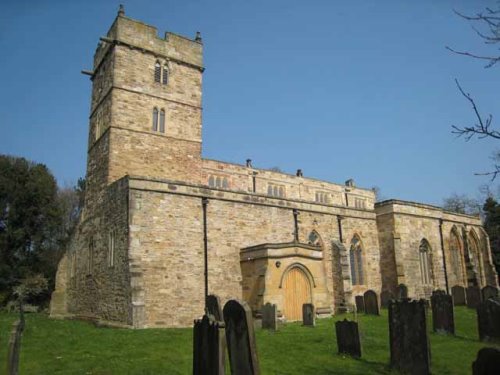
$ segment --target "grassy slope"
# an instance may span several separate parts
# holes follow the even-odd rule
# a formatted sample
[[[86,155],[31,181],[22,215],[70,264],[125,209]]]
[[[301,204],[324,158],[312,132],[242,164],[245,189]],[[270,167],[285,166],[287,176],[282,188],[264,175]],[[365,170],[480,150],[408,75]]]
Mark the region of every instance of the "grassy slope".
[[[96,328],[88,323],[76,321],[54,321],[41,314],[28,314],[26,330],[22,340],[21,374],[191,374],[192,348],[192,329],[163,329],[137,330]],[[289,324],[278,332],[257,331],[257,342],[262,374],[391,374],[387,365],[389,358],[387,311],[383,311],[381,317],[359,316],[362,345],[362,359],[357,360],[337,355],[333,322],[346,317],[352,319],[352,315],[319,320],[316,328],[306,328],[297,323]],[[453,337],[431,334],[432,372],[436,374],[470,374],[472,362],[478,350],[486,344],[477,341],[476,311],[457,307],[455,316],[457,336]],[[15,316],[0,312],[0,374],[5,366],[7,335]]]

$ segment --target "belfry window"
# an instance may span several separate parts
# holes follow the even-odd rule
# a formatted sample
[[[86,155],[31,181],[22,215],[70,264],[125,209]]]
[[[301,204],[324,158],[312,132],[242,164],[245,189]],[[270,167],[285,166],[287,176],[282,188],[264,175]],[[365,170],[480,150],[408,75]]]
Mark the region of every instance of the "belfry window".
[[[158,83],[162,82],[161,81],[161,64],[157,61],[155,64],[154,77],[154,81]]]
[[[432,282],[430,254],[430,246],[426,239],[422,239],[419,248],[419,259],[421,276],[421,280],[424,285],[430,285]]]
[[[354,285],[364,285],[364,277],[362,257],[362,249],[361,242],[358,236],[356,234],[351,241],[350,254],[350,260],[352,283]]]
[[[285,197],[285,188],[282,186],[280,186],[272,184],[268,184],[268,188],[267,193],[269,196],[275,197],[279,197],[281,198]]]
[[[168,70],[166,65],[164,65],[163,68],[162,80],[162,84],[167,85],[168,83]]]

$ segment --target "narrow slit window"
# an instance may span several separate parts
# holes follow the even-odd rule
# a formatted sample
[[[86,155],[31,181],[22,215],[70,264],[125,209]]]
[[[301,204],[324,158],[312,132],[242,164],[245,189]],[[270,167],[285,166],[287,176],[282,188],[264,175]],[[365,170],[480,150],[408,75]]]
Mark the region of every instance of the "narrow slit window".
[[[154,77],[154,81],[158,83],[162,82],[161,81],[161,64],[158,62],[156,62],[155,66]]]
[[[109,232],[108,243],[108,265],[109,267],[113,267],[115,262],[115,231],[111,231]]]
[[[160,112],[160,123],[159,130],[161,133],[165,133],[165,111],[162,109]]]
[[[159,109],[155,108],[153,110],[153,122],[152,127],[153,131],[158,131],[158,110]]]

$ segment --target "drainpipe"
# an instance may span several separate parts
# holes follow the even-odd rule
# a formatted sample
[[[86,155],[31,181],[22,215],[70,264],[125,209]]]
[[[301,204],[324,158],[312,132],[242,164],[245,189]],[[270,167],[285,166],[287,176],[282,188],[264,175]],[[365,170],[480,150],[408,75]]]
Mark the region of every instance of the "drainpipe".
[[[440,241],[443,259],[443,264],[445,280],[446,293],[449,294],[449,288],[447,272],[446,259],[444,246],[443,233],[442,227],[443,223],[443,219],[439,219],[439,225]]]
[[[298,217],[299,213],[298,209],[293,209],[294,223],[294,242],[298,243],[299,241],[299,236]]]
[[[205,308],[207,308],[208,286],[208,248],[207,225],[207,206],[209,202],[208,198],[202,198],[203,220],[203,230],[204,252],[204,270],[205,304]]]
[[[343,243],[343,239],[342,226],[341,222],[343,218],[343,217],[338,215],[337,218],[338,227],[339,235],[339,239],[341,243]]]

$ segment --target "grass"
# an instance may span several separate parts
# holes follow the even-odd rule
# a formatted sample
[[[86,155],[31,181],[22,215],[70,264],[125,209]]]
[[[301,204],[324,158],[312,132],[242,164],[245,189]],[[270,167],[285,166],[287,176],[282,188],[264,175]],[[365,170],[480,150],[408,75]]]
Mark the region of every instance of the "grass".
[[[52,320],[42,314],[26,314],[26,328],[23,338],[20,370],[22,374],[190,374],[192,363],[192,329],[158,329],[140,330],[97,328],[88,322]],[[337,348],[333,323],[344,318],[353,319],[352,314],[340,315],[327,319],[318,320],[315,328],[302,327],[299,323],[288,324],[276,332],[256,330],[256,338],[262,374],[393,374],[388,366],[389,352],[387,310],[383,310],[380,317],[360,315],[358,319],[362,344],[362,358],[358,360],[336,354]],[[475,311],[459,306],[455,311],[456,337],[430,333],[432,357],[432,374],[470,374],[472,363],[479,349],[488,345],[478,341],[476,317]],[[8,336],[12,322],[17,318],[15,314],[0,313],[0,374],[5,368]],[[430,320],[428,327],[432,327]]]

